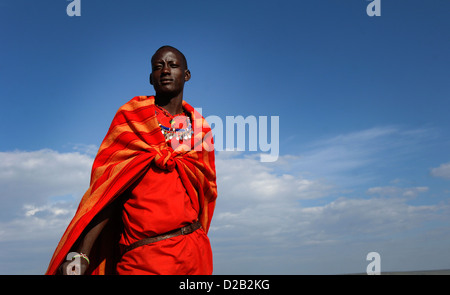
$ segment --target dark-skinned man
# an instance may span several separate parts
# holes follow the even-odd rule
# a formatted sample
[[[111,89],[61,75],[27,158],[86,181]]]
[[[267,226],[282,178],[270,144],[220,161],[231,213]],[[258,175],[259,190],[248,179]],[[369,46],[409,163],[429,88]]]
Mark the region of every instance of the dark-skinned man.
[[[211,274],[213,269],[211,247],[207,235],[214,210],[217,193],[213,143],[209,126],[201,115],[192,108],[183,98],[184,85],[191,77],[185,56],[173,46],[163,46],[156,51],[151,60],[150,82],[155,89],[155,96],[141,96],[135,97],[119,109],[93,163],[90,186],[81,201],[76,213],[58,245],[50,263],[47,274],[157,274]]]

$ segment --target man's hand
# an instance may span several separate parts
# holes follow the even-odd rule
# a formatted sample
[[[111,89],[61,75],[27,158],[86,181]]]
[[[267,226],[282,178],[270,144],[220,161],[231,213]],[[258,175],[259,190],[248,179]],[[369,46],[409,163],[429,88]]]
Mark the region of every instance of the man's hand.
[[[108,222],[114,211],[115,207],[109,205],[100,212],[95,217],[87,227],[87,233],[83,236],[80,237],[80,242],[78,247],[72,249],[73,252],[69,252],[66,257],[66,261],[61,264],[59,268],[60,272],[64,275],[83,275],[88,268],[89,264],[89,255],[92,247],[94,243],[105,226]]]
[[[87,270],[89,265],[87,261],[84,259],[80,257],[75,257],[74,259],[70,261],[68,260],[61,264],[60,269],[63,275],[83,275],[86,271]]]

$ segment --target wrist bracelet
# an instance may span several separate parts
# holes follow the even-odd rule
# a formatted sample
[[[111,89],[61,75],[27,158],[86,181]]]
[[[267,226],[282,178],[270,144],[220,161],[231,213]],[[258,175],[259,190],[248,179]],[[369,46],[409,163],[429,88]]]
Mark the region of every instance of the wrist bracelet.
[[[81,257],[85,259],[88,263],[89,266],[90,262],[90,261],[86,254],[82,253],[80,253],[78,254],[73,256],[72,259],[72,260],[76,258],[77,257]]]

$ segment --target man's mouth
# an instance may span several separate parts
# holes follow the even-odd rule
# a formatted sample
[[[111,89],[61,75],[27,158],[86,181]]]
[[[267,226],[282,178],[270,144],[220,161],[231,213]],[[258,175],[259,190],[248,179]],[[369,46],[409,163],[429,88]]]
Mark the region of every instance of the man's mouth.
[[[160,82],[162,84],[168,84],[172,82],[174,80],[172,79],[164,78],[166,79],[161,79]]]

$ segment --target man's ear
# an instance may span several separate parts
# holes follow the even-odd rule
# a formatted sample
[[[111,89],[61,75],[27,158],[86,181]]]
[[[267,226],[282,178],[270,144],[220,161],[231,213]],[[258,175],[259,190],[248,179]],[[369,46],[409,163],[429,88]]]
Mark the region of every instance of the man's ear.
[[[152,73],[150,73],[149,78],[149,82],[152,86],[153,84]]]
[[[186,70],[185,73],[185,82],[189,81],[191,77],[191,74],[189,70]]]

